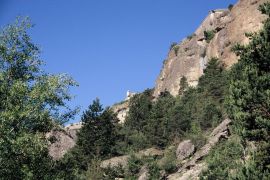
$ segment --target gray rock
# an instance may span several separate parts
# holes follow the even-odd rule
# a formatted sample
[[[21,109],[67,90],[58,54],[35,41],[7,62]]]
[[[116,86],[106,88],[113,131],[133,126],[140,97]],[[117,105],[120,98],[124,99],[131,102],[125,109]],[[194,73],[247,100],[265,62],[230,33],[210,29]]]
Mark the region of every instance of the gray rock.
[[[181,161],[188,157],[194,153],[195,147],[190,140],[186,140],[184,141],[179,144],[177,149],[176,152],[177,159]]]
[[[129,155],[125,155],[123,156],[113,157],[113,158],[106,160],[102,161],[100,166],[103,168],[114,167],[121,166],[125,168],[127,166],[128,160],[130,156]],[[135,156],[139,158],[141,158],[145,156],[151,156],[153,157],[158,156],[162,156],[164,151],[153,148],[149,148],[149,149],[142,150],[136,153]]]
[[[147,166],[143,166],[140,171],[139,173],[139,177],[138,180],[148,180],[149,178],[149,168],[148,170]]]

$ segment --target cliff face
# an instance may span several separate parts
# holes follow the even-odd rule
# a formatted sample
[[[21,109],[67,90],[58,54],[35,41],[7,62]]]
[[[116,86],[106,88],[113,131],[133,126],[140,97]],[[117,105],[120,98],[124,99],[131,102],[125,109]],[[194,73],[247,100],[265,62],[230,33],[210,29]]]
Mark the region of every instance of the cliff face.
[[[258,6],[269,0],[240,0],[231,10],[223,9],[211,11],[193,35],[186,39],[185,39],[169,52],[161,72],[156,81],[156,86],[154,92],[154,96],[157,97],[163,91],[168,90],[172,95],[177,96],[179,89],[180,80],[184,75],[187,79],[190,86],[196,86],[199,78],[203,73],[203,71],[208,61],[212,57],[218,57],[228,68],[236,62],[237,62],[237,58],[231,50],[232,46],[237,43],[244,44],[248,43],[248,38],[244,37],[246,32],[257,32],[262,26],[262,22],[265,18],[258,10]],[[67,127],[61,130],[62,131],[56,130],[48,134],[48,138],[55,137],[55,143],[50,144],[49,153],[55,159],[59,159],[71,148],[76,144],[76,133],[81,128],[81,124],[75,124],[75,125]],[[122,124],[124,122],[129,109],[129,101],[127,100],[112,106],[112,110],[117,114],[117,116]],[[205,38],[205,31],[216,31],[213,38],[209,43]]]
[[[70,125],[64,128],[59,127],[59,128],[53,130],[49,133],[46,135],[49,140],[51,139],[52,142],[49,142],[49,153],[51,157],[55,160],[61,159],[68,150],[75,146],[77,138],[77,135],[76,135],[78,131],[81,127],[81,124],[79,123],[71,125]]]
[[[129,110],[129,100],[127,100],[118,104],[113,105],[111,108],[113,112],[117,114],[117,118],[119,119],[119,123],[121,123],[121,124],[125,122],[126,117]]]
[[[203,71],[209,59],[213,57],[218,57],[228,68],[236,62],[237,62],[237,58],[231,50],[232,46],[237,43],[244,44],[248,43],[248,38],[245,37],[245,33],[254,32],[258,31],[262,26],[262,22],[265,18],[258,10],[259,5],[268,1],[266,0],[240,0],[231,10],[223,9],[211,11],[193,35],[185,39],[174,48],[171,49],[160,74],[156,81],[154,96],[157,97],[162,92],[166,90],[175,96],[178,94],[180,79],[185,76],[190,86],[196,86],[199,78],[203,73]],[[205,31],[215,31],[214,37],[208,43],[205,37]]]

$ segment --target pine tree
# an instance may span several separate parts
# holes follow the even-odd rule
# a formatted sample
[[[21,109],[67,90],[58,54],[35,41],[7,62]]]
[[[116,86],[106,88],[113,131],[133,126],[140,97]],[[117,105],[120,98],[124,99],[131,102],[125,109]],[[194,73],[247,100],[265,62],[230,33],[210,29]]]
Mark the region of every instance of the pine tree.
[[[114,154],[114,147],[116,140],[116,127],[115,125],[118,121],[116,116],[109,108],[103,109],[100,103],[99,99],[93,100],[93,102],[83,114],[82,117],[83,126],[78,133],[78,137],[77,144],[74,149],[74,152],[78,151],[82,154],[84,161],[88,161],[96,157],[103,159],[110,156]],[[77,162],[82,164],[81,168],[86,170],[88,163]]]
[[[168,143],[170,138],[172,129],[170,129],[171,119],[169,115],[170,115],[171,108],[173,107],[175,103],[175,99],[174,98],[169,92],[165,91],[166,92],[161,93],[157,101],[153,103],[153,106],[150,112],[150,116],[147,122],[145,133],[149,142],[153,145],[161,147],[165,147]]]
[[[125,127],[129,128],[130,130],[134,130],[139,131],[143,130],[146,124],[147,124],[147,120],[149,119],[150,111],[152,107],[152,90],[148,89],[143,92],[144,93],[138,94],[136,94],[130,101],[130,109],[128,113],[128,115],[125,122]]]
[[[252,169],[247,168],[244,170],[246,174],[253,171],[253,173],[259,172],[261,178],[269,177],[270,167],[270,141],[269,143],[270,135],[270,16],[270,3],[267,3],[259,7],[262,13],[268,16],[268,17],[264,23],[264,27],[260,32],[252,34],[247,34],[251,41],[247,46],[243,46],[239,45],[235,46],[234,50],[240,57],[239,61],[232,69],[232,82],[229,89],[228,106],[229,114],[233,120],[234,126],[234,131],[243,138],[243,145],[246,146],[246,141],[254,141],[257,149],[254,153],[254,165]]]
[[[180,88],[179,89],[179,94],[178,92],[179,95],[183,95],[184,91],[188,88],[188,84],[187,79],[185,76],[181,76],[183,77],[180,79],[180,85],[179,83]]]

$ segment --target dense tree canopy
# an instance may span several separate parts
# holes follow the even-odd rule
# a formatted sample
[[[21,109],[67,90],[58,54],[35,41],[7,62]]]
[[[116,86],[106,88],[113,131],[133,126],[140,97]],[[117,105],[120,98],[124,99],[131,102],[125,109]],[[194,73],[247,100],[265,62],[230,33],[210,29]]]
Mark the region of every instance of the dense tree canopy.
[[[248,33],[251,42],[246,46],[236,45],[233,49],[239,57],[239,61],[230,70],[226,70],[221,62],[216,58],[211,58],[208,63],[203,75],[199,78],[198,87],[188,87],[187,78],[183,76],[180,81],[179,95],[175,98],[167,91],[163,92],[157,97],[152,96],[153,90],[149,89],[137,94],[129,100],[129,109],[126,120],[123,124],[119,124],[116,114],[109,107],[104,109],[99,100],[95,99],[83,113],[81,120],[83,126],[77,134],[77,143],[60,161],[53,161],[48,154],[48,140],[45,135],[55,127],[70,119],[76,112],[68,107],[66,102],[72,98],[69,92],[69,87],[77,85],[71,78],[65,75],[50,75],[42,71],[42,62],[39,56],[39,49],[31,40],[27,29],[31,27],[28,19],[18,21],[0,31],[0,178],[6,179],[114,179],[119,172],[122,177],[134,179],[144,164],[148,166],[150,178],[159,179],[161,169],[171,173],[176,171],[175,150],[170,147],[184,139],[191,138],[197,149],[205,144],[205,135],[215,127],[223,118],[228,117],[232,119],[229,140],[224,139],[211,151],[211,155],[207,157],[208,169],[202,173],[201,179],[270,179],[270,173],[270,32],[270,2],[260,6],[261,12],[269,17],[264,22],[264,28],[257,33]],[[102,160],[140,150],[153,146],[162,149],[168,148],[165,152],[162,163],[157,164],[157,159],[151,158],[142,160],[134,155],[128,161],[128,167],[124,170],[120,167],[116,169],[102,169],[99,164]]]
[[[231,81],[226,103],[227,104],[228,116],[233,120],[232,131],[233,136],[226,142],[221,143],[218,148],[214,150],[209,158],[209,170],[204,173],[204,179],[220,179],[227,177],[230,179],[269,179],[270,177],[270,119],[270,16],[270,2],[259,6],[262,13],[268,16],[268,17],[264,23],[263,29],[257,33],[248,33],[247,35],[250,39],[250,43],[245,46],[237,44],[233,49],[240,58],[238,62],[232,68],[230,74],[230,79]],[[225,160],[230,156],[230,161]],[[236,143],[235,139],[238,139]]]
[[[52,164],[47,149],[47,142],[44,135],[56,124],[70,118],[73,114],[66,105],[66,100],[70,100],[71,97],[68,91],[69,86],[75,85],[74,81],[66,75],[50,75],[43,72],[40,67],[42,62],[39,58],[39,49],[31,40],[26,30],[31,27],[28,19],[23,20],[19,19],[16,23],[9,25],[0,32],[0,130],[0,177],[4,177],[7,179],[32,179],[49,178]],[[67,113],[62,113],[66,109]]]

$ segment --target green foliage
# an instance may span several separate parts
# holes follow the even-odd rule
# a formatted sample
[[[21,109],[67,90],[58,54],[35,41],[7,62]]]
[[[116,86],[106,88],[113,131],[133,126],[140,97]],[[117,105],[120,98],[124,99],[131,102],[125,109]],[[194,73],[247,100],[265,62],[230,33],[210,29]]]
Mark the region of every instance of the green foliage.
[[[177,57],[179,50],[180,47],[177,45],[173,47],[174,52]]]
[[[177,42],[173,42],[172,44],[171,42],[170,49],[171,51],[176,45],[177,47]]]
[[[268,15],[268,17],[264,23],[263,29],[257,33],[249,33],[245,35],[250,38],[250,42],[248,45],[244,46],[238,44],[233,49],[240,58],[238,62],[232,68],[230,74],[230,85],[228,95],[226,101],[228,113],[233,122],[232,129],[233,137],[229,140],[220,144],[213,152],[209,158],[208,169],[203,175],[203,179],[222,179],[226,178],[231,179],[270,179],[270,160],[269,156],[270,150],[270,145],[269,141],[270,137],[270,118],[269,114],[270,106],[270,95],[269,91],[270,83],[270,68],[270,53],[270,37],[270,3],[266,3],[259,7],[262,13]]]
[[[132,176],[135,177],[133,176],[137,177],[136,176],[139,172],[143,164],[142,160],[137,157],[136,155],[132,154],[131,154],[129,159],[128,160],[127,172],[127,176],[132,177]]]
[[[149,90],[137,95],[131,99],[130,108],[124,127],[119,131],[122,136],[122,143],[119,143],[118,147],[126,147],[124,151],[131,149],[136,151],[151,146],[157,146],[161,148],[164,148],[175,140],[187,136],[194,140],[199,147],[203,145],[205,141],[204,130],[207,130],[217,125],[225,114],[223,105],[225,96],[227,92],[228,81],[227,77],[227,73],[221,63],[216,58],[212,58],[209,62],[204,74],[199,80],[199,84],[197,88],[187,87],[186,77],[183,77],[181,81],[182,92],[182,96],[175,98],[166,91],[161,93],[159,97],[152,103],[152,95]],[[198,131],[196,132],[193,126],[196,125]]]
[[[123,178],[127,175],[124,174],[126,173],[124,168],[122,166],[119,166],[115,167],[111,167],[104,169],[103,168],[104,174],[104,175],[103,179],[106,180],[110,180],[118,178]]]
[[[158,166],[156,161],[154,161],[150,162],[147,166],[149,171],[149,180],[155,180],[160,179],[160,170]]]
[[[232,69],[231,75],[232,83],[230,84],[229,95],[227,99],[228,111],[234,123],[234,132],[248,141],[255,141],[258,148],[255,164],[261,172],[270,171],[270,160],[269,155],[270,149],[270,145],[269,141],[270,137],[270,88],[270,59],[270,37],[270,2],[261,6],[260,7],[261,12],[267,15],[268,17],[264,23],[263,29],[259,32],[255,34],[250,34],[251,42],[246,46],[242,46],[238,45],[234,47],[234,50],[240,57],[239,61]],[[246,145],[244,141],[242,145]]]
[[[179,93],[177,94],[182,95],[183,95],[184,91],[188,88],[188,84],[187,79],[185,76],[182,76],[180,80],[180,85],[179,83],[180,88],[179,89]]]
[[[63,159],[59,162],[58,169],[65,172],[64,177],[74,175],[74,171],[81,174],[83,171],[87,171],[88,167],[92,164],[89,165],[93,158],[97,158],[102,160],[110,157],[116,153],[115,147],[117,135],[116,131],[116,124],[118,121],[115,114],[108,108],[104,110],[98,99],[93,101],[93,102],[83,114],[82,117],[83,126],[77,134],[78,137],[76,145],[70,152],[65,155]],[[69,172],[70,174],[66,173]]]
[[[90,163],[88,167],[88,169],[85,174],[83,178],[89,180],[104,180],[103,173],[104,175],[104,173],[101,167],[100,166],[100,160],[96,158],[93,158]],[[114,171],[109,171],[112,172]]]
[[[0,177],[7,179],[49,179],[53,178],[53,163],[48,154],[47,143],[45,138],[45,134],[50,131],[55,124],[64,122],[74,115],[75,111],[70,111],[65,102],[71,99],[68,88],[77,84],[69,77],[65,75],[49,75],[43,72],[40,67],[42,62],[39,58],[39,49],[32,41],[27,31],[32,26],[29,19],[18,19],[16,23],[6,26],[0,33]],[[66,113],[60,113],[66,111]]]
[[[204,31],[204,35],[205,39],[207,42],[207,43],[211,43],[209,42],[214,38],[216,31],[214,30],[207,30],[209,31]]]
[[[170,46],[170,51],[173,50],[176,56],[177,56],[179,49],[179,47],[176,42],[173,42]]]
[[[145,148],[149,146],[149,141],[144,133],[139,131],[133,131],[129,134],[131,135],[127,137],[128,139],[129,144],[130,142],[130,148],[135,151],[137,151]]]
[[[137,150],[147,147],[149,144],[146,139],[145,130],[148,120],[150,116],[150,112],[152,108],[152,90],[148,89],[143,92],[144,93],[138,94],[131,98],[130,103],[130,107],[124,126],[119,130],[120,142],[120,144],[118,140],[118,147],[123,150],[120,150],[126,152],[130,149],[135,150]]]
[[[196,149],[199,149],[205,145],[207,138],[205,132],[202,131],[200,124],[199,124],[196,122],[191,122],[191,127],[189,131],[185,134],[186,138],[190,139],[191,141],[194,145]]]
[[[220,180],[225,178],[225,177],[229,179],[233,179],[233,176],[235,176],[237,172],[237,168],[242,165],[240,164],[242,155],[243,156],[242,151],[243,153],[243,148],[244,147],[240,146],[241,140],[237,137],[231,137],[228,141],[224,141],[222,142],[216,147],[211,151],[209,156],[207,159],[208,166],[208,170],[202,173],[201,179],[213,180],[220,179]]]
[[[136,130],[138,131],[143,130],[149,118],[149,113],[152,107],[152,90],[149,89],[140,94],[136,94],[130,101],[130,109],[127,117],[126,118],[125,126],[129,128],[131,130]]]
[[[165,147],[168,143],[170,138],[171,132],[169,131],[172,131],[171,126],[169,126],[171,123],[171,119],[169,118],[171,107],[173,107],[175,103],[175,99],[167,92],[163,92],[159,97],[157,101],[153,103],[153,106],[150,112],[150,116],[147,122],[146,129],[145,133],[150,143],[150,144],[155,145],[159,147]]]
[[[176,153],[176,148],[174,147],[175,148],[170,148],[165,150],[164,156],[160,161],[159,165],[160,169],[165,170],[166,173],[169,174],[170,174],[176,171],[177,169],[177,164],[176,160],[177,160],[176,154],[175,151]]]
[[[185,133],[190,131],[192,127],[192,124],[197,126],[197,128],[204,131],[218,124],[222,118],[224,114],[224,98],[227,92],[228,81],[227,78],[227,74],[223,67],[217,59],[213,58],[209,62],[203,76],[199,80],[197,88],[193,88],[191,87],[184,92],[183,96],[178,100],[173,108],[171,113],[172,125],[176,128],[177,136],[183,136]],[[196,134],[195,131],[191,133]]]
[[[107,107],[104,111],[99,101],[99,99],[95,99],[88,109],[88,110],[83,113],[82,118],[83,126],[79,132],[78,131],[78,136],[77,145],[86,155],[90,156],[97,156],[101,158],[105,158],[109,156],[115,152],[112,152],[112,148],[115,144],[116,136],[116,130],[115,125],[118,121],[116,115]]]

